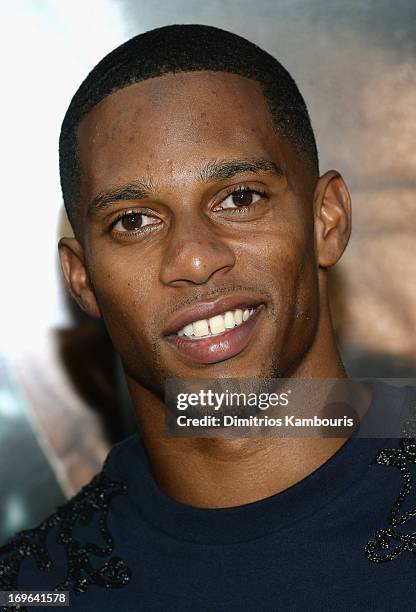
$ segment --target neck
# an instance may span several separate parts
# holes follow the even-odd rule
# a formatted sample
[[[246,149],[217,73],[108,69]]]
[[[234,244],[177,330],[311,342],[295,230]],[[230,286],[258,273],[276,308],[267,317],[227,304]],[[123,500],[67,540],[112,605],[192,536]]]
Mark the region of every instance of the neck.
[[[165,431],[165,414],[162,402],[132,379],[127,377],[129,390],[135,406],[140,427],[155,479],[162,490],[168,495],[179,502],[200,508],[216,508],[236,506],[256,501],[280,492],[297,483],[326,462],[345,442],[347,438],[297,438],[247,439],[167,438]],[[346,374],[337,350],[329,314],[319,324],[316,339],[309,351],[307,357],[291,376],[302,378],[345,378]]]

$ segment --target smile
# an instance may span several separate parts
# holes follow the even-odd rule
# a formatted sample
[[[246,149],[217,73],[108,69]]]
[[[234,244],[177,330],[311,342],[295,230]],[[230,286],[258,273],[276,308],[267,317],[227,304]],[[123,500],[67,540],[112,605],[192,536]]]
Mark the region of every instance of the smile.
[[[247,347],[252,338],[260,316],[265,307],[263,303],[257,303],[234,308],[225,309],[220,313],[216,307],[216,315],[206,318],[199,318],[188,322],[179,329],[165,336],[165,340],[188,361],[201,364],[211,364],[226,360],[239,354]]]
[[[232,329],[241,325],[249,319],[256,312],[256,308],[244,309],[244,311],[241,309],[230,310],[222,314],[217,315],[208,319],[202,319],[190,323],[177,332],[177,336],[185,336],[192,340],[200,340],[201,338],[214,337],[222,334],[227,330]]]

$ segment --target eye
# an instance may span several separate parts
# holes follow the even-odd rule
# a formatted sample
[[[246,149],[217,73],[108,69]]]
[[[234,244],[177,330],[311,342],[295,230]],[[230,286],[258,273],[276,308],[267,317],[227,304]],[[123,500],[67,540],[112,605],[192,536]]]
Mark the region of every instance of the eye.
[[[222,209],[235,209],[249,207],[261,198],[263,194],[254,190],[246,188],[239,188],[231,193],[221,202],[220,207]]]
[[[136,212],[132,212],[126,213],[120,216],[111,224],[110,229],[114,230],[121,233],[132,232],[136,232],[141,229],[149,225],[154,225],[160,223],[160,220],[156,218],[145,214],[140,212]]]

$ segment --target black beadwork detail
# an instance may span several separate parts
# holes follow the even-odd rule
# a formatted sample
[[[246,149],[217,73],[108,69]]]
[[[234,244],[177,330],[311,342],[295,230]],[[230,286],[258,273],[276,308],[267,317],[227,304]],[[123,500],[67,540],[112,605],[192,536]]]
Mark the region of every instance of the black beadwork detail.
[[[49,532],[53,527],[57,527],[56,541],[64,547],[67,559],[67,576],[51,590],[60,591],[72,588],[76,594],[85,592],[91,584],[107,588],[119,588],[128,584],[131,577],[131,571],[118,556],[108,559],[99,569],[94,568],[89,559],[89,554],[103,557],[111,555],[114,549],[114,543],[107,526],[107,518],[113,496],[126,493],[127,487],[124,483],[110,479],[103,470],[74,497],[64,505],[59,507],[55,513],[46,519],[36,528],[22,531],[4,546],[0,548],[0,555],[10,555],[0,563],[0,590],[8,591],[17,589],[17,581],[21,563],[26,557],[33,555],[39,570],[50,570],[54,566],[46,546],[46,540]],[[73,536],[73,528],[77,522],[82,525],[89,525],[97,513],[99,529],[104,542],[101,546],[91,542],[83,544]],[[27,610],[24,606],[17,605],[13,607],[0,608],[6,612]]]
[[[399,495],[390,512],[388,520],[390,526],[377,531],[373,540],[370,540],[366,546],[365,551],[368,559],[375,563],[381,563],[392,560],[405,551],[416,552],[416,533],[404,533],[395,529],[416,516],[416,507],[411,510],[401,513],[401,509],[413,486],[413,476],[409,465],[416,464],[416,438],[405,438],[401,440],[400,449],[385,449],[379,452],[375,460],[377,464],[395,467],[401,471],[403,479],[403,485]]]

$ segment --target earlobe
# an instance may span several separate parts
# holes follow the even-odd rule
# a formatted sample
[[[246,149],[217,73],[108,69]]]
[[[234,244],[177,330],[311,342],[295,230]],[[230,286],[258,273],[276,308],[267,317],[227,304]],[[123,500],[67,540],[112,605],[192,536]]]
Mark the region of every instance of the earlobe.
[[[83,250],[81,245],[76,238],[65,238],[60,239],[58,246],[61,266],[65,281],[70,294],[82,309],[93,317],[97,318],[101,318],[101,313],[85,266]]]
[[[346,247],[351,233],[351,199],[344,180],[337,171],[329,171],[319,179],[315,192],[314,203],[315,229],[318,265],[323,268],[328,268],[336,264]]]

